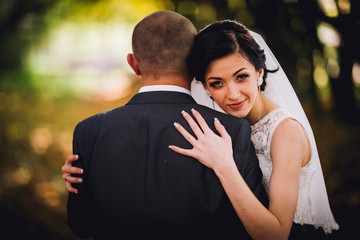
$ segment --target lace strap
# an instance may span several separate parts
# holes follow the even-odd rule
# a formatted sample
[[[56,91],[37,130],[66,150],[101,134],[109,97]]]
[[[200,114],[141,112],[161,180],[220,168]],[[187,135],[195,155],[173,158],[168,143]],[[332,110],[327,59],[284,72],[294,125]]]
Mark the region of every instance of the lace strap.
[[[268,115],[269,120],[268,127],[268,138],[270,142],[270,144],[268,144],[269,148],[270,148],[273,135],[276,129],[280,123],[284,120],[288,118],[291,118],[290,114],[289,114],[283,109],[280,108],[273,111],[269,114]],[[270,149],[269,150],[270,152]]]

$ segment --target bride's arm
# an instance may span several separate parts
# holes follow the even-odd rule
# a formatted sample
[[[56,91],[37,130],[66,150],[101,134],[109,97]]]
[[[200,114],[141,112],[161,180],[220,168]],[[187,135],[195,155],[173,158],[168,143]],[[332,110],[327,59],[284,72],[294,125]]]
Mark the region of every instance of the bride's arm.
[[[265,208],[253,194],[238,171],[232,156],[231,144],[227,139],[227,133],[225,129],[219,122],[215,121],[215,126],[221,135],[221,139],[215,137],[211,134],[205,137],[206,140],[196,141],[186,134],[184,129],[178,125],[177,128],[194,147],[193,149],[181,149],[173,146],[172,149],[177,152],[194,157],[207,166],[213,169],[219,178],[233,206],[246,229],[253,239],[287,239],[291,228],[297,203],[301,164],[307,152],[307,146],[304,142],[305,137],[300,126],[295,121],[291,121],[284,120],[278,127],[273,136],[271,151],[274,164],[273,171],[270,182],[269,193],[269,209]],[[194,115],[201,126],[201,115],[195,111]],[[210,145],[216,139],[217,148]],[[189,121],[191,117],[188,115],[184,117]],[[205,135],[209,133],[204,131]]]
[[[289,235],[291,228],[297,204],[300,178],[300,171],[302,164],[307,157],[309,151],[306,138],[299,124],[292,120],[284,120],[277,128],[273,136],[271,152],[273,163],[273,171],[270,179],[269,190],[269,208],[267,209],[261,205],[248,189],[240,174],[236,174],[235,168],[230,165],[220,168],[214,169],[230,199],[238,215],[242,221],[250,235],[255,239],[287,239]]]

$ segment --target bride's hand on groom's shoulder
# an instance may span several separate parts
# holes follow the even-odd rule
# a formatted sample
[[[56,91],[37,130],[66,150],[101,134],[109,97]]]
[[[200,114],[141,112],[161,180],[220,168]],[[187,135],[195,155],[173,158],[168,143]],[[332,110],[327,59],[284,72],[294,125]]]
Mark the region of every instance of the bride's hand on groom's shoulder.
[[[78,193],[78,189],[72,187],[71,183],[80,183],[83,181],[82,178],[74,177],[71,176],[71,174],[83,174],[83,169],[71,166],[73,162],[78,160],[80,156],[76,155],[71,155],[65,160],[65,164],[64,164],[61,169],[62,171],[62,176],[65,182],[66,187],[69,192],[75,193],[77,194]]]
[[[174,126],[193,147],[192,149],[184,149],[170,144],[169,148],[178,153],[195,158],[208,167],[214,170],[220,169],[225,166],[234,165],[232,143],[231,138],[224,127],[216,117],[214,120],[214,125],[219,134],[219,135],[213,132],[199,112],[194,109],[191,110],[193,117],[197,120],[197,124],[188,112],[182,111],[182,114],[185,119],[196,136],[191,135],[185,128],[178,123],[174,123]]]

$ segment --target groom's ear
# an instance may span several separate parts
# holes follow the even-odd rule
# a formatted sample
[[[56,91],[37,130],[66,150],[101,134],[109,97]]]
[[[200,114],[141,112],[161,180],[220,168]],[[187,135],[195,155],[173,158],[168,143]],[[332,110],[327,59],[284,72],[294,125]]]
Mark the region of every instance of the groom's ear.
[[[135,54],[129,53],[127,56],[127,61],[131,68],[132,68],[136,75],[140,76],[141,74],[141,72],[137,61],[134,55]]]

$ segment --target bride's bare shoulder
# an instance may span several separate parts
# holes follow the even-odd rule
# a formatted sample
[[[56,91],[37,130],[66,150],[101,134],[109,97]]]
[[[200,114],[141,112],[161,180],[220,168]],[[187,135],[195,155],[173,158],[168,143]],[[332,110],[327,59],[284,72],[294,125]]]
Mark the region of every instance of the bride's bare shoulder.
[[[292,118],[287,118],[280,122],[275,131],[272,137],[271,150],[272,154],[276,154],[279,151],[284,152],[288,152],[292,154],[297,156],[302,159],[302,165],[306,164],[310,158],[311,151],[310,147],[309,142],[304,129],[302,125],[296,120]]]

